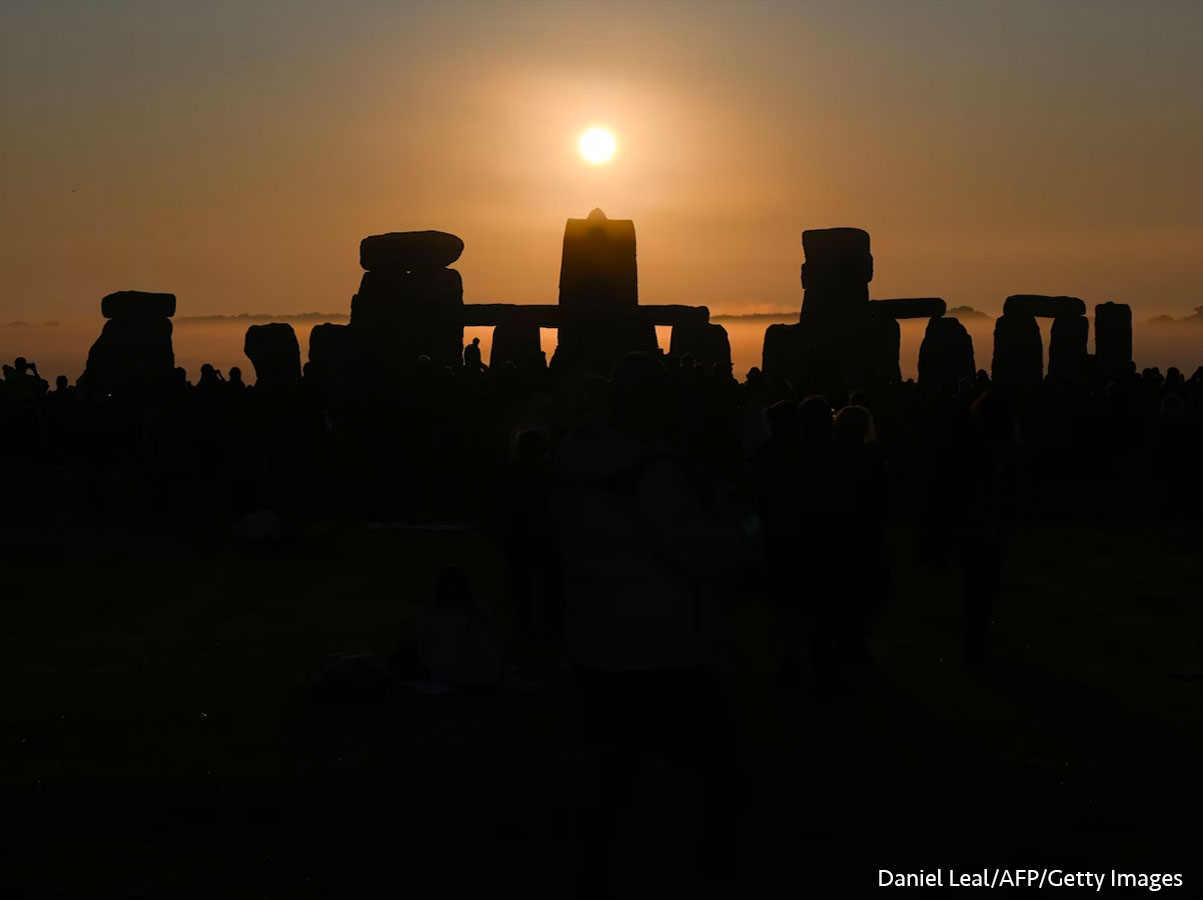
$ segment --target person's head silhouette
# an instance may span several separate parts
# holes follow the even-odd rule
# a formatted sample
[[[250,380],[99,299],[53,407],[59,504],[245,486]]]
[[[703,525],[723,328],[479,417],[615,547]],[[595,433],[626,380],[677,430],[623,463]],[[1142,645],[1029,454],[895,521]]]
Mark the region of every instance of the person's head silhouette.
[[[636,351],[627,354],[618,360],[613,367],[610,380],[613,425],[618,429],[641,437],[650,438],[658,435],[668,413],[668,381],[666,368],[658,358],[646,352]]]
[[[850,448],[863,446],[873,443],[876,439],[875,427],[872,415],[864,406],[846,406],[833,419],[833,438],[835,443],[841,447]]]

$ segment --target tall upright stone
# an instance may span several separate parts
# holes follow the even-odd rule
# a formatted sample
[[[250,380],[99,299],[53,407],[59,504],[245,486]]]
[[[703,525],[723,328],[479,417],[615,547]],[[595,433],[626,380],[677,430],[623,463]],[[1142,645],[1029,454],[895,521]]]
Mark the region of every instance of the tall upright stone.
[[[292,325],[286,322],[275,322],[250,326],[245,334],[244,353],[251,361],[255,369],[257,387],[269,390],[282,390],[296,387],[301,382],[301,369],[299,343]]]
[[[1133,358],[1132,329],[1132,313],[1129,304],[1107,302],[1095,305],[1095,357],[1099,375],[1105,380],[1113,380],[1127,374]]]
[[[542,368],[546,362],[542,349],[539,324],[520,321],[500,322],[494,327],[490,352],[489,364],[490,368],[500,368],[509,362],[519,369],[528,371]]]
[[[456,235],[435,231],[389,233],[365,238],[360,245],[360,263],[365,270],[358,293],[352,298],[350,330],[364,362],[377,377],[392,378],[407,370],[420,355],[428,355],[437,366],[458,366],[461,360],[463,338],[462,279],[456,270],[448,268],[461,254],[464,244]]]
[[[594,209],[586,219],[568,219],[565,227],[559,288],[559,304],[562,310],[554,366],[586,367],[606,374],[620,356],[634,350],[656,351],[657,343],[654,326],[639,314],[635,228],[632,220],[608,219],[602,210]]]
[[[929,320],[919,351],[918,366],[919,384],[926,388],[950,390],[959,384],[962,379],[973,379],[976,373],[974,351],[972,337],[962,323],[955,317],[940,317]]]
[[[1073,384],[1084,384],[1088,381],[1089,367],[1088,342],[1089,320],[1083,315],[1062,315],[1054,318],[1051,328],[1048,361],[1048,374],[1050,378]]]
[[[995,321],[992,367],[992,380],[999,389],[1012,394],[1021,395],[1038,390],[1043,379],[1043,343],[1039,326],[1034,315],[1022,313],[1005,313]]]
[[[98,338],[90,349],[81,385],[89,394],[145,397],[166,391],[172,383],[175,364],[172,337],[173,330],[171,320],[177,306],[174,294],[133,291],[121,291],[102,298],[101,309],[106,321]]]
[[[870,315],[867,320],[864,337],[864,350],[866,357],[865,373],[875,381],[884,380],[893,384],[901,381],[900,355],[901,343],[901,329],[897,319],[889,316],[874,316]]]
[[[775,326],[766,331],[763,360],[766,373],[788,379],[799,392],[823,392],[833,403],[842,400],[849,390],[868,381],[878,369],[892,336],[885,332],[872,336],[868,285],[874,273],[868,233],[855,227],[808,230],[801,235],[805,259],[801,269],[803,301],[797,325]]]
[[[672,327],[669,354],[679,357],[689,353],[698,363],[726,367],[732,366],[729,337],[725,328],[716,322],[678,324]]]

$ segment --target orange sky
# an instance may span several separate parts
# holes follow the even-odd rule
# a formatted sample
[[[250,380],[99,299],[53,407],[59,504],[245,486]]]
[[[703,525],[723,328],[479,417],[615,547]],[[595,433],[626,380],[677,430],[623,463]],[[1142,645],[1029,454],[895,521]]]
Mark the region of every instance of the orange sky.
[[[1187,314],[1203,297],[1203,4],[1186,2],[633,3],[97,2],[0,2],[0,320],[99,317],[99,297],[118,289],[169,290],[179,296],[179,315],[244,312],[346,311],[358,281],[358,239],[380,231],[437,228],[460,234],[466,301],[554,302],[564,219],[596,207],[636,221],[643,300],[705,304],[717,312],[796,308],[803,228],[856,224],[872,234],[876,297],[934,295],[996,313],[1007,293],[1034,292],[1128,301],[1143,313]],[[609,167],[587,167],[576,154],[575,139],[590,124],[607,124],[619,137],[619,154]]]

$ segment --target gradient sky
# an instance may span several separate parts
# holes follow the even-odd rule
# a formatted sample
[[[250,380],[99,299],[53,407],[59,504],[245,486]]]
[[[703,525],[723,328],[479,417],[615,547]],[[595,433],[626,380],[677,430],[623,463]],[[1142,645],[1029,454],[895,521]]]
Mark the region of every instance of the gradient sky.
[[[636,222],[643,301],[708,304],[716,314],[798,307],[801,229],[856,224],[872,233],[876,297],[934,295],[996,313],[1009,293],[1032,292],[1131,302],[1142,313],[1184,314],[1203,302],[1203,3],[1183,2],[780,2],[404,3],[366,2],[71,2],[0,2],[0,319],[97,318],[102,295],[118,289],[169,290],[179,296],[179,315],[247,312],[346,311],[358,282],[357,241],[380,231],[437,228],[458,233],[467,245],[459,264],[467,302],[555,302],[563,221],[596,207]],[[620,153],[608,167],[588,168],[575,153],[576,136],[592,123],[615,131]]]

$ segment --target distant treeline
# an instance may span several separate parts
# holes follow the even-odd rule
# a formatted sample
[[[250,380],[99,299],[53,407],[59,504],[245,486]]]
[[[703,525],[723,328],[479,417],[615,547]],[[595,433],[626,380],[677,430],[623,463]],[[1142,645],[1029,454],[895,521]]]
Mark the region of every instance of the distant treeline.
[[[312,320],[329,321],[349,321],[349,315],[345,313],[304,312],[292,314],[264,314],[246,313],[234,315],[213,314],[176,317],[174,321],[179,322],[223,322],[256,323],[280,321],[308,321]]]
[[[715,321],[731,320],[744,321],[779,321],[783,319],[796,319],[798,315],[798,309],[775,312],[736,314],[727,315],[723,314],[712,315],[711,319]],[[946,315],[963,319],[974,318],[990,318],[986,314],[967,306],[960,306],[947,309]]]
[[[1180,324],[1197,325],[1203,325],[1203,306],[1194,307],[1195,312],[1189,316],[1177,318],[1167,315],[1158,316],[1149,320],[1147,324],[1160,325],[1176,325]]]

